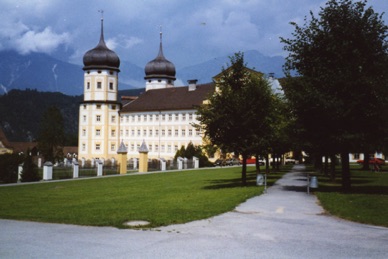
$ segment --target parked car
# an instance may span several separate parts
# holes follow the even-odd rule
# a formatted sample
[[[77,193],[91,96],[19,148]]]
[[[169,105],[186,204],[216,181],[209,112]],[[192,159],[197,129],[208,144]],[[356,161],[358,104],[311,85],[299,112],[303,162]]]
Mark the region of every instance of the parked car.
[[[225,160],[221,159],[217,159],[214,163],[214,166],[225,166]]]
[[[241,165],[241,161],[239,159],[233,158],[231,159],[227,159],[225,162],[225,164],[230,166],[235,165]]]
[[[370,158],[369,160],[369,164],[372,164],[385,165],[385,160],[384,160],[380,158]],[[364,162],[364,160],[357,160],[358,165],[359,164],[363,164]]]
[[[296,163],[295,159],[290,158],[286,158],[285,160],[285,164],[296,164]]]

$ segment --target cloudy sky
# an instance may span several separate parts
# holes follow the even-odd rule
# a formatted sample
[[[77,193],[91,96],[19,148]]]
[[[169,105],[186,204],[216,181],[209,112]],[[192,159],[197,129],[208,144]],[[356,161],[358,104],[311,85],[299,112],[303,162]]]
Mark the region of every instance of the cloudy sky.
[[[303,25],[303,18],[311,11],[316,13],[327,2],[323,0],[160,0],[18,0],[0,0],[0,10],[1,24],[0,31],[0,50],[13,49],[20,53],[41,52],[57,55],[65,51],[66,55],[65,59],[73,63],[82,64],[83,53],[97,45],[99,38],[101,13],[97,10],[104,10],[104,23],[105,39],[109,47],[119,55],[120,59],[128,61],[142,67],[149,61],[156,57],[158,50],[160,25],[162,26],[164,55],[179,68],[200,63],[210,59],[231,54],[238,51],[257,50],[268,56],[285,55],[278,37],[289,37],[293,29],[289,22],[293,21]],[[372,6],[377,13],[388,12],[388,0],[369,0],[368,4]],[[388,15],[384,14],[384,20],[388,25]]]

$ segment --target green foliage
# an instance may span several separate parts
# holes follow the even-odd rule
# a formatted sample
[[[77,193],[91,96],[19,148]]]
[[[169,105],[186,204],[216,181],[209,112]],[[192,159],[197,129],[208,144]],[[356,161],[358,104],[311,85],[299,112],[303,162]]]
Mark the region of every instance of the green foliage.
[[[297,78],[289,78],[283,88],[297,118],[297,122],[305,131],[303,135],[313,147],[327,153],[341,153],[343,165],[343,188],[350,188],[350,175],[346,165],[346,157],[350,151],[361,152],[372,145],[375,150],[381,146],[383,136],[387,135],[387,127],[386,112],[388,108],[388,47],[386,39],[388,35],[388,28],[384,23],[382,17],[373,11],[372,7],[366,8],[366,1],[355,2],[348,0],[331,0],[320,10],[318,19],[311,11],[311,20],[306,19],[303,27],[291,22],[295,29],[292,39],[281,39],[289,53],[285,67],[289,75],[294,69],[301,76]]]
[[[65,140],[64,125],[63,118],[59,110],[55,106],[51,106],[44,114],[41,123],[41,127],[38,140],[38,148],[42,153],[46,161],[55,162],[63,157],[63,148]]]
[[[30,152],[28,151],[26,156],[24,160],[22,173],[21,174],[21,181],[24,182],[28,182],[39,181],[40,179],[37,166],[33,163],[32,158],[33,157],[29,155]]]
[[[174,159],[175,160],[179,157],[191,159],[196,156],[199,160],[199,166],[202,167],[207,167],[212,165],[205,154],[204,154],[201,146],[194,146],[191,141],[189,143],[187,146],[187,147],[182,146],[181,149],[176,152]]]
[[[230,58],[231,64],[228,69],[223,68],[219,82],[216,82],[219,90],[209,97],[209,103],[200,107],[198,111],[200,125],[196,125],[204,132],[206,138],[214,145],[219,147],[226,152],[233,152],[236,154],[241,154],[245,159],[249,156],[258,154],[260,150],[268,149],[269,144],[268,140],[273,128],[277,122],[273,120],[274,104],[275,104],[269,83],[262,75],[258,75],[249,70],[244,62],[244,57],[243,53],[237,53]],[[242,183],[244,184],[246,164],[243,158],[242,177]]]
[[[23,161],[23,157],[18,155],[19,154],[3,154],[5,155],[0,155],[0,182],[5,183],[13,183],[17,182],[18,178],[18,167]]]

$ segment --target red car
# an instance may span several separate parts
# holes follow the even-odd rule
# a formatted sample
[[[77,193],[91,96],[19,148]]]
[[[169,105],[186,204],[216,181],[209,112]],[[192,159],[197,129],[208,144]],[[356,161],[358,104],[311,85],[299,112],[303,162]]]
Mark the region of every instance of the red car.
[[[372,164],[385,165],[385,160],[384,160],[380,158],[370,158],[369,160],[369,164]],[[358,160],[357,163],[359,164],[363,164],[364,160]]]

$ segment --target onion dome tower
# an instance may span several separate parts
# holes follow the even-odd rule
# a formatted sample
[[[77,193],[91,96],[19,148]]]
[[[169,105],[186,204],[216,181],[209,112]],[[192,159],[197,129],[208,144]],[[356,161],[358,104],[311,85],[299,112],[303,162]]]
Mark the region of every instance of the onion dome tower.
[[[100,40],[96,47],[86,52],[83,57],[84,83],[84,101],[80,104],[79,121],[79,151],[78,149],[79,158],[92,161],[99,159],[105,160],[117,158],[117,151],[119,140],[119,111],[122,105],[118,101],[118,77],[120,60],[116,53],[107,47],[104,40],[103,17],[101,19],[101,29]]]
[[[156,58],[146,64],[145,69],[145,75],[144,79],[146,80],[146,91],[153,89],[156,89],[172,87],[174,86],[174,82],[176,79],[176,72],[174,64],[166,59],[163,54],[162,39],[162,32],[160,32],[160,43],[159,52]]]

